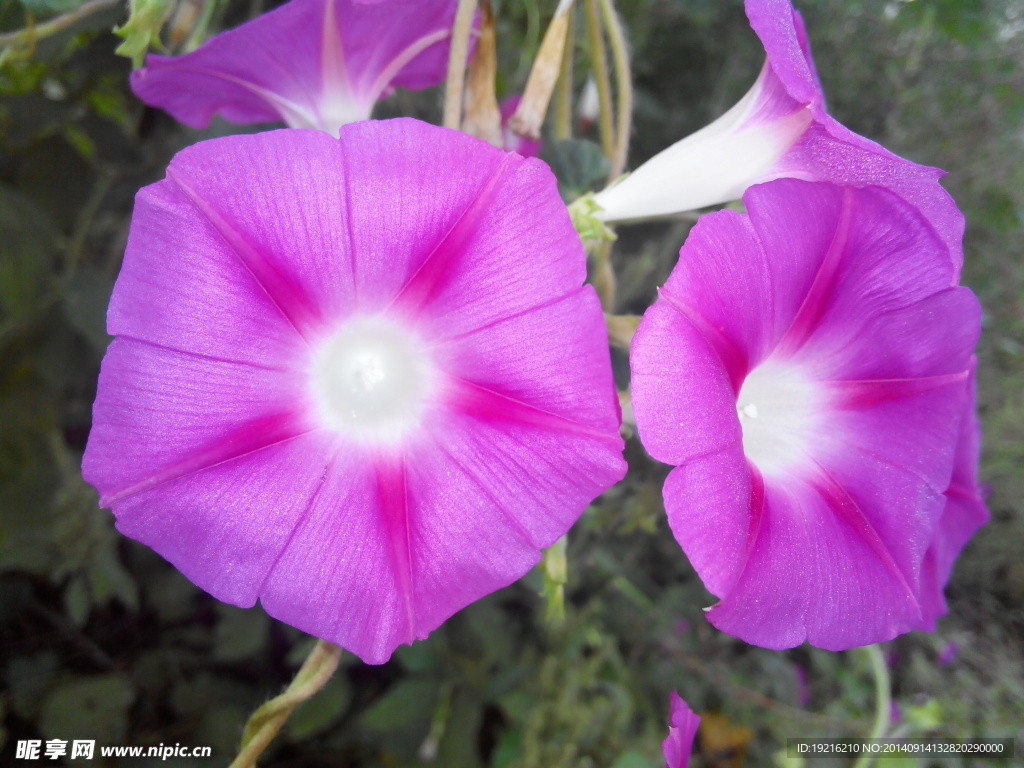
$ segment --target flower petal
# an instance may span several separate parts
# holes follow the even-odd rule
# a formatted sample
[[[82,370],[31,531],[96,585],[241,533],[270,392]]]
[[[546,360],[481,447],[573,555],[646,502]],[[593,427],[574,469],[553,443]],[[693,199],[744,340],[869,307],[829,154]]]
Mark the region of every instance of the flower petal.
[[[234,249],[175,183],[166,179],[139,191],[122,269],[114,289],[106,323],[109,333],[216,359],[284,369],[298,362],[303,352],[302,339],[289,319]]]
[[[359,223],[350,233],[353,250],[359,254],[356,297],[359,312],[376,313],[386,309],[467,214],[477,226],[493,199],[494,187],[523,161],[483,142],[458,133],[410,119],[356,123],[343,127],[341,135],[343,142],[360,150],[344,154],[344,167],[348,189],[360,191],[347,197],[349,220]],[[461,239],[474,232],[473,227],[463,225]],[[459,173],[438,173],[439,168],[459,168]]]
[[[736,393],[722,360],[696,327],[666,301],[660,300],[648,309],[638,327],[631,346],[630,362],[632,373],[633,408],[642,442],[653,457],[672,464],[681,464],[695,457],[708,455],[740,443],[741,431],[736,412]]]
[[[672,691],[670,698],[669,732],[662,745],[667,768],[686,768],[692,751],[693,743],[701,718],[694,713],[676,691]]]
[[[439,363],[449,374],[512,399],[530,404],[550,413],[614,435],[618,431],[617,406],[607,345],[607,334],[597,295],[589,285],[568,296],[444,341],[437,348]]]
[[[404,287],[395,304],[395,311],[408,315],[420,315],[420,321],[443,337],[465,333],[562,298],[581,286],[585,279],[585,254],[561,198],[555,193],[554,176],[543,162],[506,153],[495,173],[460,220]],[[476,224],[471,237],[463,236],[470,221]]]
[[[248,281],[237,280],[234,272],[210,277],[208,269],[188,264],[196,273],[186,284],[256,282],[281,315],[308,341],[322,331],[324,324],[351,313],[354,300],[354,257],[349,235],[346,178],[339,170],[343,163],[343,150],[339,141],[317,131],[283,130],[211,140],[179,151],[168,167],[168,180],[157,184],[162,196],[188,200],[192,208],[180,214],[192,226],[178,234],[163,237],[187,239],[193,230],[211,233],[191,250],[197,263],[217,251],[219,260],[233,256],[249,275]],[[137,248],[140,270],[154,260],[171,258],[157,249],[150,235],[166,223],[156,218],[148,230],[140,235]],[[165,282],[164,290],[177,297],[182,288]],[[128,296],[134,295],[135,284],[126,285],[122,292]],[[228,314],[224,306],[213,311],[220,318]],[[225,173],[224,168],[245,168],[245,172]],[[161,216],[162,212],[150,214],[143,207],[142,216]],[[138,307],[149,296],[135,300]],[[178,193],[166,189],[176,185]],[[191,248],[181,243],[176,249]]]
[[[98,398],[94,406],[92,431],[82,464],[84,477],[100,491],[102,504],[110,505],[153,486],[303,434],[314,427],[299,407],[305,399],[303,386],[290,371],[257,367],[184,353],[120,337],[111,343],[101,369]]]
[[[252,607],[263,588],[263,584],[296,529],[308,515],[311,502],[319,497],[333,449],[332,441],[321,434],[308,434],[290,440],[286,439],[148,487],[118,500],[116,507],[118,531],[155,549],[191,580],[218,599],[243,607]]]
[[[861,511],[827,475],[819,474],[799,481],[790,477],[785,484],[769,479],[765,481],[764,507],[760,515],[756,537],[740,579],[724,599],[706,612],[709,620],[716,627],[755,645],[778,649],[793,647],[806,640],[818,647],[836,651],[865,643],[867,638],[888,639],[908,629],[920,614],[915,596],[882,549],[861,516]]]
[[[672,470],[665,481],[663,493],[669,524],[677,540],[708,590],[716,596],[725,596],[733,589],[743,570],[751,547],[755,544],[761,513],[761,499],[764,493],[763,483],[758,473],[750,469],[739,442],[718,451],[689,459]]]
[[[406,531],[405,488],[382,480],[402,479],[401,468],[389,468],[358,450],[339,449],[322,475],[322,485],[290,537],[279,542],[283,551],[264,581],[259,598],[269,614],[302,630],[343,646],[368,663],[385,663],[397,645],[415,640],[414,615],[411,611],[408,552],[396,546]],[[390,471],[378,475],[378,468]]]

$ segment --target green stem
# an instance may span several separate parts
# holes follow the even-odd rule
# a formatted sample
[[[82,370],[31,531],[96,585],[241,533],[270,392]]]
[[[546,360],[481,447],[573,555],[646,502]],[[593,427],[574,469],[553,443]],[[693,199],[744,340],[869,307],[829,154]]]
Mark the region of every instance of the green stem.
[[[630,135],[633,98],[630,63],[623,26],[615,10],[613,0],[601,0],[603,22],[608,32],[609,42],[611,48],[616,79],[617,112],[616,139],[609,177],[609,183],[618,178],[625,169]]]
[[[452,31],[445,95],[443,125],[448,128],[459,129],[461,125],[464,82],[468,51],[474,13],[477,4],[476,0],[459,0]]]
[[[607,157],[613,158],[615,143],[612,115],[612,107],[611,90],[598,4],[598,0],[586,0],[586,17],[591,66],[598,92],[599,108],[599,123],[602,148]]]
[[[555,99],[555,114],[554,131],[556,139],[563,140],[571,138],[572,128],[572,101],[575,17],[575,5],[569,8],[568,26],[558,82],[556,86]]]
[[[600,299],[603,311],[610,313],[614,311],[616,288],[616,281],[614,272],[612,268],[610,259],[612,247],[612,240],[604,240],[598,244],[595,256],[594,285]]]
[[[261,705],[250,718],[243,731],[241,750],[229,768],[253,768],[257,760],[286,721],[296,706],[312,697],[330,679],[337,667],[341,656],[341,648],[325,641],[319,640],[303,664],[293,681],[283,693]]]
[[[878,739],[884,736],[888,728],[890,720],[891,696],[890,679],[884,655],[878,644],[863,647],[863,650],[868,657],[872,671],[875,687],[875,716],[872,730],[868,738],[873,739]],[[853,764],[853,768],[869,768],[874,760],[874,753],[862,753]]]
[[[47,22],[37,25],[31,25],[22,29],[0,35],[0,47],[30,43],[34,44],[36,40],[50,36],[67,28],[93,13],[118,4],[122,0],[90,0],[74,10],[54,18]]]

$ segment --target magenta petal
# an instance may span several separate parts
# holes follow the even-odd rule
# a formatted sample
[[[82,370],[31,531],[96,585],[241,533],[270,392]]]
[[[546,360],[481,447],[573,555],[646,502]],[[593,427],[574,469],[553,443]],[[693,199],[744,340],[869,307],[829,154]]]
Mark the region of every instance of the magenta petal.
[[[517,401],[530,403],[547,412],[611,434],[618,428],[617,405],[607,357],[607,333],[596,293],[588,286],[568,296],[444,341],[438,351],[449,374]]]
[[[935,493],[941,494],[948,485],[953,466],[953,453],[951,449],[955,442],[966,399],[966,372],[956,375],[899,381],[836,382],[827,386],[834,396],[828,426],[820,436],[821,453],[815,458],[831,467],[844,465],[859,449],[874,464],[882,462],[914,474]],[[886,506],[896,508],[904,504],[894,497]]]
[[[688,558],[709,591],[716,596],[724,596],[732,589],[741,574],[758,532],[764,488],[759,473],[750,470],[739,441],[734,445],[717,452],[692,458],[671,471],[665,482],[663,493],[670,526]]]
[[[94,423],[83,461],[84,478],[99,490],[102,504],[117,507],[118,501],[153,486],[300,435],[312,428],[302,414],[303,388],[290,371],[262,368],[179,352],[119,337],[112,343],[103,362],[99,384],[101,394],[94,407]]]
[[[195,353],[270,365],[295,362],[296,342],[308,336],[326,317],[335,316],[352,304],[354,291],[344,175],[336,170],[342,155],[337,141],[317,131],[282,131],[221,139],[184,149],[171,161],[166,179],[140,191],[122,273],[115,288],[108,319],[109,332]],[[249,169],[247,174],[226,174],[208,161],[212,151],[225,164]],[[268,188],[276,193],[265,200]]]
[[[694,739],[700,723],[700,717],[694,713],[676,691],[672,691],[670,698],[670,711],[668,735],[662,745],[667,768],[686,768],[692,751]]]
[[[132,88],[145,103],[165,109],[181,122],[196,127],[205,127],[215,112],[232,122],[246,123],[282,120],[292,127],[318,128],[335,135],[342,124],[368,118],[374,104],[393,84],[416,90],[440,83],[446,72],[449,40],[456,4],[450,0],[396,0],[374,4],[348,0],[293,0],[237,28],[219,34],[191,53],[176,57],[148,56],[146,67],[132,74]]]
[[[919,209],[926,217],[948,248],[950,261],[958,277],[963,259],[962,242],[964,227],[964,219],[955,202],[937,180],[946,174],[941,169],[920,165],[896,156],[876,143],[851,132],[826,114],[802,136],[763,178],[768,179],[787,176],[863,186],[874,185],[888,188]]]
[[[291,439],[286,439],[193,472],[181,474],[113,501],[119,531],[155,549],[188,577],[219,600],[250,608],[265,589],[265,582],[298,526],[309,514],[309,508],[322,489],[324,475],[334,449],[329,438],[317,433]],[[271,516],[261,512],[268,507],[275,511]],[[278,614],[268,606],[271,615]]]
[[[480,140],[413,120],[401,119],[392,121],[371,121],[344,126],[341,135],[347,145],[359,148],[344,155],[344,166],[349,190],[359,190],[359,194],[350,194],[346,202],[350,218],[360,224],[350,232],[353,249],[359,253],[356,295],[359,308],[367,313],[387,309],[435,250],[448,248],[437,261],[443,266],[450,262],[452,254],[462,252],[452,240],[474,234],[482,217],[494,201],[494,187],[523,162]],[[439,173],[438,167],[458,167],[459,174]]]
[[[482,408],[471,414],[447,414],[444,432],[408,454],[408,491],[411,512],[409,536],[417,610],[417,637],[422,637],[463,606],[513,581],[537,562],[540,549],[552,545],[575,520],[596,494],[625,475],[625,463],[610,449],[618,439],[605,433],[578,431],[572,423],[519,421],[513,408],[503,408],[485,415]],[[458,514],[459,509],[474,509],[473,515]]]
[[[771,275],[773,266],[784,271],[783,265],[769,265],[747,218],[731,211],[732,215],[704,218],[694,226],[700,235],[694,240],[694,248],[702,251],[678,265],[661,291],[661,297],[685,316],[715,351],[736,385],[750,366],[761,360],[772,341],[773,328],[761,321],[772,309]],[[675,297],[689,297],[700,295],[699,316],[688,301],[679,301]],[[749,254],[747,258],[731,258],[737,247]],[[722,285],[732,286],[730,291],[717,290]]]
[[[415,640],[409,578],[408,552],[399,545],[406,529],[403,489],[400,473],[379,472],[375,461],[358,452],[339,450],[321,477],[320,486],[307,511],[288,539],[281,541],[283,552],[264,582],[260,600],[268,613],[298,628],[341,645],[368,663],[385,663],[397,645]]]
[[[563,235],[572,224],[562,200],[543,193],[556,183],[553,175],[546,164],[507,153],[472,203],[411,280],[404,287],[395,307],[397,312],[415,315],[423,308],[423,297],[430,293],[430,310],[424,313],[423,322],[438,329],[438,334],[448,337],[473,330],[559,300],[568,294],[565,286],[580,286],[586,278],[584,250],[578,238],[570,241]],[[457,259],[449,257],[454,250],[460,253]]]
[[[639,325],[631,346],[632,402],[641,440],[653,457],[672,464],[681,464],[689,459],[712,454],[739,443],[741,432],[735,409],[736,392],[724,363],[697,328],[663,298],[648,309]]]
[[[792,647],[806,640],[816,646],[836,651],[865,643],[865,639],[886,640],[905,630],[921,615],[912,589],[873,539],[857,508],[831,479],[821,474],[800,481],[790,478],[785,485],[766,480],[764,503],[759,526],[743,576],[729,594],[707,612],[709,621],[719,629],[754,644],[777,649]]]

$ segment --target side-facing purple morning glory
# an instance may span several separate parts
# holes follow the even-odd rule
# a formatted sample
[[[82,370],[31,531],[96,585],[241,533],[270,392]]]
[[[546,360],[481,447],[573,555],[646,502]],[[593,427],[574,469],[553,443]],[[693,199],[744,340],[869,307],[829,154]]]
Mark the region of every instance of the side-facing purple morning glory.
[[[197,50],[179,57],[148,55],[147,66],[131,74],[131,89],[146,103],[166,110],[178,121],[197,128],[205,127],[215,112],[234,123],[282,121],[292,128],[317,128],[336,136],[341,125],[369,118],[374,104],[396,86],[416,90],[438,84],[446,77],[450,35],[457,3],[452,0],[293,0],[247,23],[213,37]]]
[[[745,0],[747,15],[768,56],[755,85],[736,105],[717,120],[659,153],[619,182],[593,197],[603,210],[594,215],[608,222],[663,215],[701,208],[738,199],[749,186],[782,177],[862,186],[875,185],[889,188],[921,210],[944,241],[959,273],[962,257],[963,216],[938,180],[945,172],[900,158],[876,143],[852,132],[828,114],[801,16],[788,0]]]
[[[787,179],[749,188],[743,199],[749,214],[722,211],[702,218],[692,231],[657,302],[645,314],[632,344],[633,405],[640,438],[653,457],[676,466],[665,482],[664,497],[671,528],[707,588],[721,600],[706,614],[714,626],[754,644],[783,649],[805,641],[831,651],[886,640],[917,626],[922,619],[921,567],[946,504],[962,416],[966,412],[972,352],[980,328],[980,310],[970,290],[953,286],[955,270],[943,241],[918,210],[885,188],[861,189]]]
[[[666,768],[686,768],[693,748],[693,742],[699,726],[700,718],[689,707],[676,691],[672,691],[670,697],[670,713],[668,734],[662,745]]]
[[[286,130],[206,141],[179,152],[162,180],[139,192],[122,270],[107,313],[112,342],[103,363],[83,473],[115,515],[119,531],[149,545],[216,598],[244,607],[260,600],[269,614],[377,663],[387,660],[397,645],[424,637],[458,609],[522,576],[571,525],[589,502],[625,474],[617,403],[601,306],[586,277],[585,255],[548,168],[457,132],[404,119],[349,124],[334,138],[318,131]]]

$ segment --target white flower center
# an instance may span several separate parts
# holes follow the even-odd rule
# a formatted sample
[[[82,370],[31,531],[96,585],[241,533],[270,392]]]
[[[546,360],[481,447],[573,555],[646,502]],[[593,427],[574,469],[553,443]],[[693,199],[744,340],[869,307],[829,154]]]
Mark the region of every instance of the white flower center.
[[[360,442],[395,444],[420,423],[426,403],[436,387],[436,371],[424,342],[409,330],[382,316],[351,318],[333,335],[325,339],[315,351],[311,372],[311,387],[322,423]]]
[[[822,409],[822,396],[819,388],[792,366],[780,365],[769,360],[750,373],[743,383],[737,401],[737,409],[742,429],[744,453],[766,475],[776,474],[805,459],[810,438]]]

